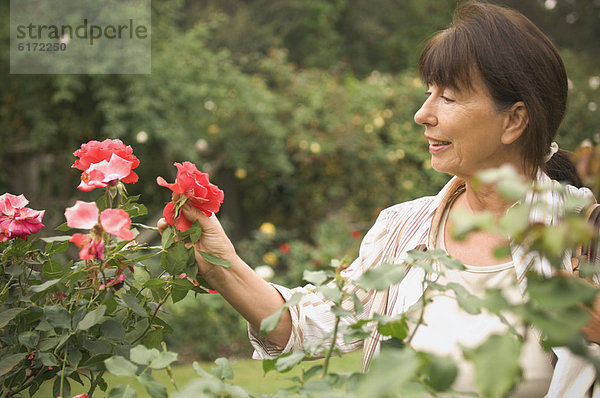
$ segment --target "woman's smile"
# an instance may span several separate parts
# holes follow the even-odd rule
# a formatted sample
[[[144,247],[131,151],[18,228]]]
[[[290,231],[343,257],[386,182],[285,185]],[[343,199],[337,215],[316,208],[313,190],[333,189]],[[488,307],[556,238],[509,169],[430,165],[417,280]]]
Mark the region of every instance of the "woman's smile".
[[[426,134],[426,137],[429,143],[429,151],[432,153],[438,153],[445,150],[446,149],[451,145],[451,142],[447,141],[439,140],[429,137]]]

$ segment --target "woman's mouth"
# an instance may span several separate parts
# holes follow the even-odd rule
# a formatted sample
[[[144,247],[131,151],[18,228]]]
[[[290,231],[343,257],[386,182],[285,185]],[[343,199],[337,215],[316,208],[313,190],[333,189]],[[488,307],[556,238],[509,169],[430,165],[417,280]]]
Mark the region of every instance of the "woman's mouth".
[[[438,140],[429,139],[429,150],[431,153],[435,153],[440,152],[448,148],[451,144],[451,142]]]

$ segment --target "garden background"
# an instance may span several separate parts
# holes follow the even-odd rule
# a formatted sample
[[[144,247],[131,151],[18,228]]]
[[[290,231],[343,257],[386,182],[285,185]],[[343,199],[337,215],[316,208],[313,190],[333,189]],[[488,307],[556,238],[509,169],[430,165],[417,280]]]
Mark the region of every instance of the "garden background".
[[[437,192],[448,178],[431,170],[422,128],[413,122],[413,115],[424,99],[424,87],[414,70],[418,55],[426,39],[449,23],[456,0],[287,0],[209,0],[195,1],[165,0],[152,2],[152,73],[148,75],[10,75],[7,46],[0,53],[0,193],[25,194],[34,209],[46,209],[44,236],[64,222],[64,209],[85,194],[75,190],[81,173],[67,167],[74,162],[73,151],[86,141],[117,137],[132,147],[143,165],[136,170],[141,181],[127,187],[131,195],[140,194],[150,213],[141,222],[154,225],[170,195],[155,184],[158,174],[171,181],[176,177],[172,162],[192,161],[226,192],[220,218],[242,256],[251,266],[268,265],[274,270],[273,281],[287,285],[300,285],[304,269],[317,269],[333,258],[354,257],[361,238],[381,209],[398,202]],[[597,140],[600,97],[600,0],[506,0],[496,2],[518,8],[551,37],[563,56],[571,80],[568,114],[560,130],[559,146],[573,150],[585,139]],[[190,294],[187,299],[165,309],[174,334],[166,336],[169,349],[178,352],[181,361],[209,360],[222,356],[247,358],[251,352],[244,323],[217,294],[196,299]],[[9,42],[9,1],[0,5],[5,22],[0,32],[5,43]],[[158,234],[145,231],[137,240],[158,243]]]

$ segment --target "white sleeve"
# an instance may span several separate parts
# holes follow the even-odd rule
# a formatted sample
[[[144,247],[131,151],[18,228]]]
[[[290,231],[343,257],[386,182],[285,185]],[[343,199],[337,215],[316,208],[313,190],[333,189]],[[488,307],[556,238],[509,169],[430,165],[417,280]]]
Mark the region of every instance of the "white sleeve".
[[[253,359],[271,359],[284,352],[292,352],[303,348],[303,345],[312,345],[311,351],[322,354],[324,349],[329,345],[335,325],[335,315],[330,311],[332,303],[316,290],[316,286],[310,285],[290,289],[277,285],[273,285],[287,302],[294,293],[303,293],[304,295],[298,305],[289,308],[292,322],[292,328],[290,337],[285,347],[276,346],[265,339],[259,338],[258,331],[248,325],[249,339],[255,350]],[[385,209],[379,216],[375,224],[365,236],[360,246],[358,258],[342,273],[343,277],[349,280],[356,279],[368,269],[380,263],[383,259],[383,248],[387,240],[387,213]],[[349,285],[347,292],[356,294],[363,306],[363,310],[355,317],[342,317],[340,322],[339,331],[361,319],[368,319],[375,294],[374,291],[366,292],[357,288],[353,285]],[[344,342],[340,332],[336,341],[336,347],[342,354],[362,347],[363,340]],[[355,307],[350,299],[341,304],[343,308],[352,311]],[[321,348],[314,345],[320,343],[325,343]]]

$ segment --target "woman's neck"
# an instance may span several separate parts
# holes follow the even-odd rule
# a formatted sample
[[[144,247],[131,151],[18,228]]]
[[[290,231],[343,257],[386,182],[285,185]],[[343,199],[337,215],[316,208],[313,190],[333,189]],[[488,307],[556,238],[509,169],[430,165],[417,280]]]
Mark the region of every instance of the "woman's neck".
[[[495,215],[496,218],[499,218],[506,214],[506,211],[515,203],[508,200],[501,195],[493,184],[491,185],[474,184],[467,180],[465,183],[465,193],[456,199],[460,202],[456,204],[465,210],[475,213],[483,211],[488,211]]]

